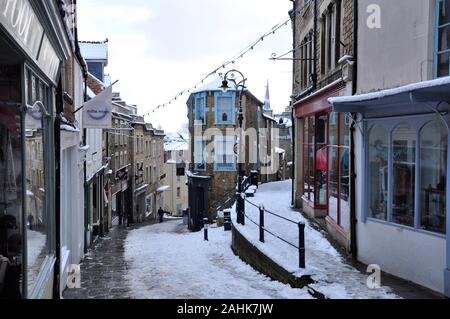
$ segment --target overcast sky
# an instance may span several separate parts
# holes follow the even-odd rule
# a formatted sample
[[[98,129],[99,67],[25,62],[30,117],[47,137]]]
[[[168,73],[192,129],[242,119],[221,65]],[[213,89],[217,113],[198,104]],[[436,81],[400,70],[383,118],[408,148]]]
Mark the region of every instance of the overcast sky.
[[[139,115],[148,112],[158,105],[169,101],[178,93],[193,86],[205,75],[234,56],[278,23],[289,19],[288,12],[293,5],[288,0],[109,0],[79,0],[78,5],[78,24],[80,40],[95,41],[109,40],[109,63],[106,72],[110,74],[113,80],[120,79],[119,83],[114,87],[129,104],[137,104]],[[289,103],[292,85],[292,61],[269,61],[272,53],[283,54],[292,49],[292,36],[291,25],[289,24],[265,40],[243,59],[233,66],[243,72],[248,79],[247,87],[263,102],[267,79],[270,83],[271,103],[273,109],[278,112],[284,110]],[[189,96],[185,94],[174,103],[146,117],[146,120],[170,132],[177,132],[187,120],[187,109],[186,102]]]

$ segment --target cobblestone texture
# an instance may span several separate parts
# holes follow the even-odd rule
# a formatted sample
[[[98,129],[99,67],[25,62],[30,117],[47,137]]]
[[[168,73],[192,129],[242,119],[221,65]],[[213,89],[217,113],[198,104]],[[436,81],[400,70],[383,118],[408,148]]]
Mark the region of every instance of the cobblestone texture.
[[[81,289],[66,289],[63,295],[63,299],[131,299],[131,295],[130,290],[124,277],[127,271],[127,264],[124,257],[125,248],[124,243],[129,230],[150,225],[154,222],[146,222],[134,227],[126,228],[123,226],[117,226],[110,231],[104,238],[99,238],[90,251],[81,265]]]

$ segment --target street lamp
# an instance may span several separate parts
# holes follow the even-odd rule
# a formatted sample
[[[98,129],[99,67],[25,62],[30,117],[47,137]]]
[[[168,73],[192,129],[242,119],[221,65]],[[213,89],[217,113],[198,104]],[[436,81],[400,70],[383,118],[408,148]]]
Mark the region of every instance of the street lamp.
[[[233,80],[237,92],[240,88],[239,99],[239,109],[238,113],[239,129],[239,144],[238,169],[238,184],[236,196],[237,198],[237,203],[236,207],[237,213],[237,223],[245,226],[245,203],[244,199],[242,195],[243,191],[242,184],[243,180],[242,163],[241,159],[242,153],[242,131],[244,115],[242,105],[242,99],[244,90],[246,89],[245,84],[247,80],[244,75],[239,71],[234,69],[227,72],[224,76],[223,82],[221,87],[219,87],[222,91],[226,93],[230,89],[229,85],[229,79]],[[235,81],[236,73],[242,77],[242,81],[238,82]]]

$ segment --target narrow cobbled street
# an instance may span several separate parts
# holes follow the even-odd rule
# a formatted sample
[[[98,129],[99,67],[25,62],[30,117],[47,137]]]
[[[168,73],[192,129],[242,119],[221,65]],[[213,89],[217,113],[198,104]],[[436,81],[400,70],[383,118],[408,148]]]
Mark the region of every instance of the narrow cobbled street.
[[[213,298],[259,298],[263,299],[288,298],[311,299],[310,295],[306,290],[294,289],[286,285],[271,280],[244,263],[234,255],[227,244],[231,239],[231,233],[225,233],[222,228],[210,229],[210,242],[203,242],[202,233],[189,233],[179,220],[168,220],[162,224],[142,226],[138,229],[127,229],[116,227],[105,238],[101,238],[81,265],[81,289],[67,289],[63,295],[64,299],[138,299],[149,298],[153,299],[166,298],[184,299]]]
[[[69,299],[131,299],[131,292],[124,278],[127,272],[127,264],[124,257],[124,243],[128,233],[127,229],[117,226],[110,231],[104,238],[100,238],[98,242],[87,255],[81,266],[81,289],[66,289],[62,298]]]

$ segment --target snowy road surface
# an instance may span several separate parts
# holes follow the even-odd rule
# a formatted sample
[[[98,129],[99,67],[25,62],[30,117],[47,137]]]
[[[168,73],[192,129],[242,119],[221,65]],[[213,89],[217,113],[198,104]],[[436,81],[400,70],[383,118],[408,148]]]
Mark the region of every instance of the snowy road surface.
[[[125,245],[125,257],[129,267],[128,272],[125,276],[134,298],[145,299],[160,299],[164,298],[185,299],[209,299],[213,298],[226,299],[312,299],[306,289],[294,289],[289,286],[273,281],[257,272],[234,255],[230,247],[231,241],[231,232],[224,232],[222,228],[210,229],[209,242],[203,241],[203,232],[191,233],[184,230],[179,221],[172,221],[147,227],[129,232]]]

